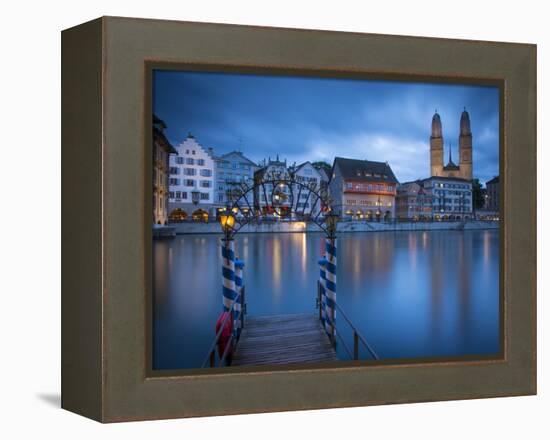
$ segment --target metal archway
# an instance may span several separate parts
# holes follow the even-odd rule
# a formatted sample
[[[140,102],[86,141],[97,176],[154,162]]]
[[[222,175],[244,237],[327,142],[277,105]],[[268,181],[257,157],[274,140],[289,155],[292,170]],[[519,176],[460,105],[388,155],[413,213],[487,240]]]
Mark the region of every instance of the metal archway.
[[[332,215],[332,201],[328,194],[328,190],[314,181],[307,183],[297,180],[295,175],[286,173],[268,173],[260,180],[255,181],[253,185],[249,185],[243,182],[236,184],[228,193],[229,202],[225,210],[230,210],[234,215],[235,223],[231,231],[231,235],[235,234],[248,224],[265,219],[270,215],[284,219],[285,218],[311,222],[318,226],[325,234],[330,235],[329,226],[326,221],[329,214]]]

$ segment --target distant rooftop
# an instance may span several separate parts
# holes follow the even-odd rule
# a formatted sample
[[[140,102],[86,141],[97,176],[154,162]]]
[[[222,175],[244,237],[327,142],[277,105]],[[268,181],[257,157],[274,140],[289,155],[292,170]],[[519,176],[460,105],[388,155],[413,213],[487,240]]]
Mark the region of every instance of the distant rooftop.
[[[241,159],[256,167],[258,166],[257,164],[245,156],[241,151],[233,150],[233,151],[226,153],[223,154],[215,157],[215,160],[222,161],[226,160],[229,156],[233,155],[237,155],[241,157]]]
[[[349,158],[335,157],[333,168],[338,167],[344,179],[348,179],[369,181],[382,179],[390,182],[399,183],[388,163],[364,160],[350,159]]]

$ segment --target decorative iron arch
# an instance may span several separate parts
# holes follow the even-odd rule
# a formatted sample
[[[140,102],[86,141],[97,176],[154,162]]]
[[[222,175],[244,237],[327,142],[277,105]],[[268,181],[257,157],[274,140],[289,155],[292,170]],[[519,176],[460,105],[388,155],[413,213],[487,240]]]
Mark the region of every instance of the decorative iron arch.
[[[234,216],[234,224],[231,229],[231,235],[238,233],[243,227],[253,222],[266,218],[270,215],[281,218],[293,218],[299,221],[309,221],[317,225],[321,231],[328,235],[330,234],[330,226],[327,222],[327,217],[332,216],[334,207],[326,187],[319,185],[314,181],[308,183],[298,180],[294,174],[288,173],[270,173],[257,180],[251,185],[243,182],[236,184],[228,192],[229,201],[225,210],[230,210]]]

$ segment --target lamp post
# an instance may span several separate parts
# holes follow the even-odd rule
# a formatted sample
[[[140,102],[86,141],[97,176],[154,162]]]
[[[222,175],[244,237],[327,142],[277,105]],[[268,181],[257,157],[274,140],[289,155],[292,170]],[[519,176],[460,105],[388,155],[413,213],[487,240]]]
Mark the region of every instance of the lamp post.
[[[235,218],[233,212],[227,207],[219,216],[220,225],[224,234],[224,238],[222,238],[222,283],[223,305],[223,311],[229,311],[233,308],[232,304],[237,295],[235,281],[235,258],[233,234],[235,222]]]
[[[326,305],[325,324],[325,330],[329,336],[334,346],[336,342],[335,334],[336,332],[335,324],[336,314],[336,289],[337,279],[336,275],[337,265],[337,258],[336,254],[337,244],[336,236],[337,222],[337,217],[331,210],[326,216],[326,227],[327,236],[325,244],[326,255],[324,289]]]

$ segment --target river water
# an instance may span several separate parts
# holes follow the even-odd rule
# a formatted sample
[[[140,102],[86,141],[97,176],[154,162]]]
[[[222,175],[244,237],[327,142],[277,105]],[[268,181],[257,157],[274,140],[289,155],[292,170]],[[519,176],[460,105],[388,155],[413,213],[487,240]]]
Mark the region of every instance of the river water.
[[[341,234],[338,238],[337,302],[382,359],[494,354],[499,353],[499,232],[495,230],[390,232]],[[173,239],[154,241],[154,284],[153,369],[199,368],[214,337],[214,326],[222,307],[220,235],[180,235]],[[244,277],[249,315],[267,315],[293,313],[315,313],[316,284],[319,273],[318,262],[325,237],[319,233],[280,233],[276,234],[238,234],[235,240],[236,254],[245,262]],[[342,318],[337,316],[338,327],[347,344],[352,348],[352,334]],[[338,344],[339,359],[348,359],[343,347]],[[369,354],[363,350],[360,357],[370,359]]]

